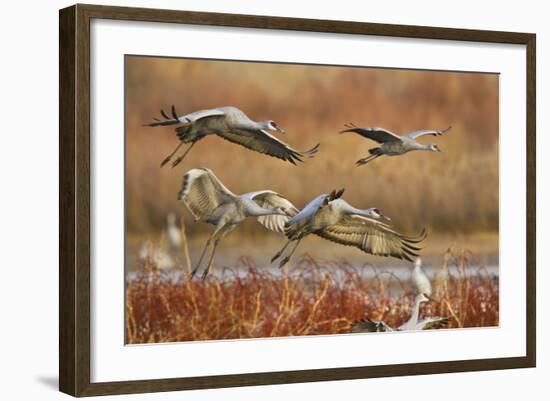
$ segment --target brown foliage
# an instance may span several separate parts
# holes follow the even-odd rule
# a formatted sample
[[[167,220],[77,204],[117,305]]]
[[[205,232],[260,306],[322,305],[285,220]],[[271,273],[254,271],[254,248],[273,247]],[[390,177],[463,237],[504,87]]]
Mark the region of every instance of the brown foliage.
[[[321,263],[310,257],[305,257],[290,270],[278,274],[253,266],[248,258],[242,258],[240,267],[246,271],[244,275],[227,268],[221,278],[210,276],[206,281],[179,279],[148,264],[126,283],[126,329],[127,343],[145,343],[330,334],[347,333],[352,323],[366,317],[376,320],[383,320],[394,328],[409,319],[414,299],[409,283],[376,269],[374,277],[364,278],[361,269],[346,262]],[[423,305],[420,316],[451,316],[448,328],[497,326],[499,322],[499,301],[498,278],[479,268],[475,274],[465,274],[471,257],[467,252],[453,253],[448,251],[434,281],[434,301]]]

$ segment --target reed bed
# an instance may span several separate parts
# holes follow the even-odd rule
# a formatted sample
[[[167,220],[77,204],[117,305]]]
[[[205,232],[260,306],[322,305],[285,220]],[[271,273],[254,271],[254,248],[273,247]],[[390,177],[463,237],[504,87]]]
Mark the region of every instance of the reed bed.
[[[356,266],[344,261],[320,261],[306,255],[294,265],[283,271],[275,271],[255,266],[249,258],[243,257],[234,269],[226,268],[202,281],[198,279],[188,280],[187,275],[159,270],[148,260],[126,280],[126,340],[129,344],[206,340],[334,334],[348,333],[353,322],[368,317],[375,320],[382,320],[396,328],[410,317],[414,297],[409,281],[372,266]],[[465,251],[455,252],[448,250],[433,277],[434,301],[424,304],[421,309],[421,316],[450,316],[449,328],[498,326],[499,321],[499,300],[498,277],[481,266],[471,274],[472,255]]]

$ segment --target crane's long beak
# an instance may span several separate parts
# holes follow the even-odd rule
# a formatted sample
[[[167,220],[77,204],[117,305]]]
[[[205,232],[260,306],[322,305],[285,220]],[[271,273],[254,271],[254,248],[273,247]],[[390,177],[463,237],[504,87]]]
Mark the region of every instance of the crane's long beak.
[[[280,127],[277,127],[277,131],[284,135],[288,135],[286,131]]]
[[[385,215],[381,213],[380,214],[381,218],[387,221],[391,221],[391,218],[390,217]]]

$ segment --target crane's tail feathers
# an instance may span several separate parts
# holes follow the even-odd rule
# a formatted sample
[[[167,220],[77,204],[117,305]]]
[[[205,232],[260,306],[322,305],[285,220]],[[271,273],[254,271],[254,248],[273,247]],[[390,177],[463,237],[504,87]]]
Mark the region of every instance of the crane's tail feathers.
[[[345,191],[345,188],[343,188],[339,190],[338,191],[334,190],[331,191],[328,196],[326,196],[323,203],[326,205],[331,201],[332,201],[341,197]]]
[[[341,197],[345,191],[345,188],[343,188],[341,189],[335,193],[334,198],[335,199],[341,198]]]

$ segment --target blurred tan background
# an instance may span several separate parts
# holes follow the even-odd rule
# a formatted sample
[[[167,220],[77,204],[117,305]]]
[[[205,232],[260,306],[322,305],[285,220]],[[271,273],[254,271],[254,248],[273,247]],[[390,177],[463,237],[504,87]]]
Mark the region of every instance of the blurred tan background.
[[[212,229],[210,225],[194,222],[184,206],[176,200],[183,174],[193,167],[210,167],[229,189],[236,193],[271,188],[287,197],[299,208],[319,194],[344,187],[346,200],[358,208],[377,207],[391,218],[396,228],[410,234],[418,233],[425,226],[430,232],[425,253],[441,256],[450,245],[464,246],[479,254],[493,256],[498,253],[498,76],[493,74],[419,71],[177,59],[126,56],[126,223],[128,246],[134,250],[142,240],[158,240],[166,223],[167,213],[174,212],[184,220],[194,256]],[[240,108],[253,120],[272,119],[289,133],[288,137],[277,135],[295,148],[304,150],[320,142],[322,147],[316,157],[296,166],[246,149],[213,136],[201,140],[177,168],[158,166],[177,143],[174,126],[153,128],[141,126],[159,114],[161,107],[168,112],[172,103],[180,115],[201,109],[230,105]],[[414,152],[398,157],[382,157],[362,167],[355,167],[355,160],[366,156],[375,143],[352,133],[337,135],[348,121],[361,127],[374,126],[384,127],[400,134],[419,129],[443,129],[452,124],[452,131],[441,137],[423,137],[418,142],[438,144],[443,153]],[[248,254],[267,253],[270,258],[284,240],[251,221],[241,226],[224,240],[226,255],[237,257]],[[337,245],[312,238],[308,246],[323,245],[323,251],[334,250]],[[355,257],[363,257],[359,251],[345,247],[339,247]],[[273,242],[266,251],[259,244],[260,239]]]

